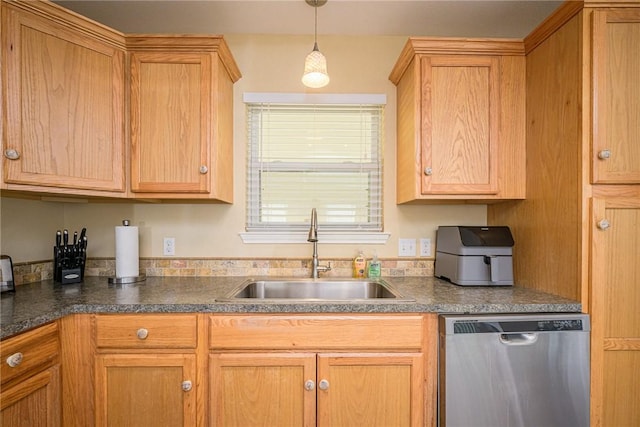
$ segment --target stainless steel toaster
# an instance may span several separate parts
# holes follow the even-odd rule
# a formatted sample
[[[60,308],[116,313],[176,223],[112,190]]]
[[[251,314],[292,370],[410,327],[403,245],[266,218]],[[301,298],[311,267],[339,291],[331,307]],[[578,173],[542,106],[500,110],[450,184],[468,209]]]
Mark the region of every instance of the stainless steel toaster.
[[[13,268],[12,261],[10,257],[6,255],[0,255],[0,292],[15,291],[14,281]]]

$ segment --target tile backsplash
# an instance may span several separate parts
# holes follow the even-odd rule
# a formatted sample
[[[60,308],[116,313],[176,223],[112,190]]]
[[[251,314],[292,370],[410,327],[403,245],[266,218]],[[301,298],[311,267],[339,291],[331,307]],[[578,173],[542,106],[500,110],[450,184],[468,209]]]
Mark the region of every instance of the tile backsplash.
[[[148,276],[178,276],[183,277],[236,276],[309,277],[311,259],[253,259],[203,258],[140,258],[140,270]],[[434,259],[405,258],[399,259],[381,259],[381,272],[383,277],[400,277],[409,276],[413,277],[428,276],[433,276],[434,270]],[[45,280],[53,278],[53,265],[51,261],[38,261],[36,262],[18,263],[14,264],[14,278],[17,285]],[[88,258],[85,270],[85,276],[92,276],[111,277],[115,276],[115,258]],[[322,264],[331,263],[332,271],[321,274],[325,277],[352,277],[352,259],[323,259]]]

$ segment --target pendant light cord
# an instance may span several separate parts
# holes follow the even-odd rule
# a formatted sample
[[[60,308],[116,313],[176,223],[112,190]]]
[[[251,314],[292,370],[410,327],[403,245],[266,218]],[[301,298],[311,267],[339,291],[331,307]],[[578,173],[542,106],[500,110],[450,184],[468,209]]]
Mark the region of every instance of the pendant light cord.
[[[315,0],[314,8],[315,16],[314,35],[314,41],[315,49],[317,49],[317,16],[318,4],[318,0]]]

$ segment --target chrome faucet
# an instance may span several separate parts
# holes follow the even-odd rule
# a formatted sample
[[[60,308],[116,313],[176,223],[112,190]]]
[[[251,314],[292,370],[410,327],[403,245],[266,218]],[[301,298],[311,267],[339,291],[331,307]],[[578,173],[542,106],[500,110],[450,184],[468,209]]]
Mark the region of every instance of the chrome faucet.
[[[325,266],[319,265],[319,262],[317,248],[318,237],[317,234],[317,215],[316,208],[312,208],[311,214],[310,227],[309,233],[307,241],[313,243],[312,269],[311,276],[314,279],[319,277],[319,272],[326,272],[331,270],[331,266],[330,262]]]

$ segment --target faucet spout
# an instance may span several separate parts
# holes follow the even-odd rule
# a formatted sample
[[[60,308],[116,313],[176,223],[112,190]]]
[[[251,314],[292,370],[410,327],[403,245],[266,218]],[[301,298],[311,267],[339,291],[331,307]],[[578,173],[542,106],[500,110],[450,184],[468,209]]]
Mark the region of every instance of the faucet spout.
[[[307,241],[313,243],[312,268],[311,277],[315,279],[319,277],[319,271],[325,272],[330,271],[331,267],[330,263],[325,266],[319,265],[319,261],[317,247],[318,240],[317,229],[317,215],[316,208],[312,208],[311,214],[309,235]]]
[[[311,215],[310,224],[310,228],[308,238],[308,242],[316,242],[318,241],[317,232],[317,215],[316,208],[312,208]]]

